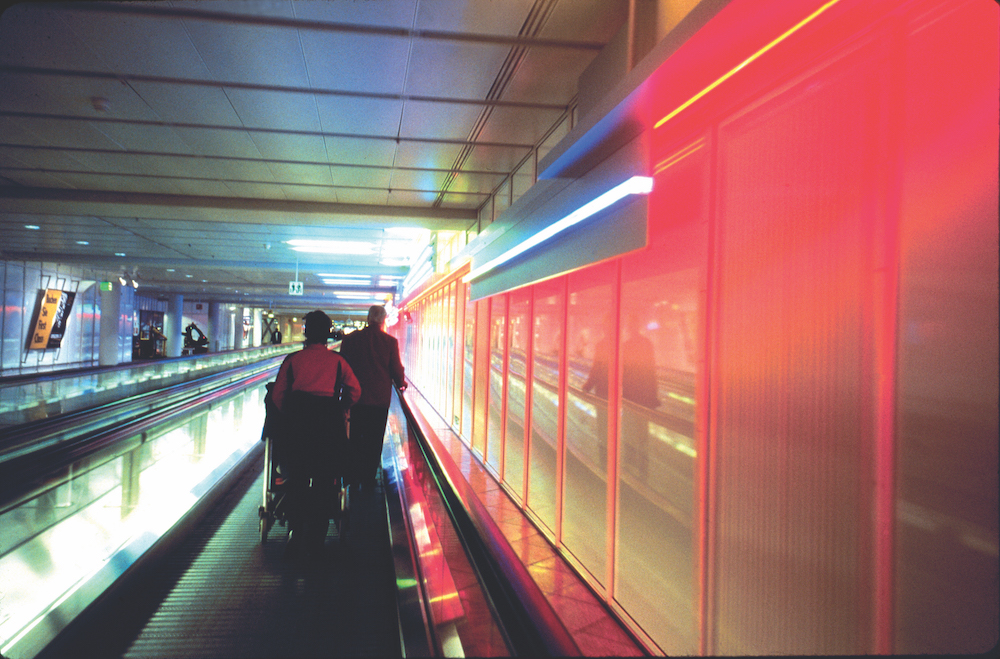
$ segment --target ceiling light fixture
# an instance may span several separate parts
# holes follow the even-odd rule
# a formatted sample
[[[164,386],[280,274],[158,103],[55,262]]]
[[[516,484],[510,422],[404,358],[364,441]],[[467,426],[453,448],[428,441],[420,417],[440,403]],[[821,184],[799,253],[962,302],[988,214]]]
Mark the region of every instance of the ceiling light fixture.
[[[561,219],[548,226],[522,242],[486,263],[474,269],[463,278],[463,282],[468,282],[479,277],[560,233],[583,221],[629,195],[645,195],[651,193],[653,178],[644,176],[633,176],[602,194]]]
[[[364,242],[333,240],[314,240],[297,239],[287,241],[293,250],[301,252],[332,254],[344,254],[367,255],[374,253],[374,246],[372,243]]]
[[[334,291],[334,296],[343,299],[365,300],[376,299],[371,293],[361,293],[342,291]]]
[[[371,284],[370,280],[358,280],[335,278],[323,278],[322,281],[325,285],[332,286],[367,286]]]

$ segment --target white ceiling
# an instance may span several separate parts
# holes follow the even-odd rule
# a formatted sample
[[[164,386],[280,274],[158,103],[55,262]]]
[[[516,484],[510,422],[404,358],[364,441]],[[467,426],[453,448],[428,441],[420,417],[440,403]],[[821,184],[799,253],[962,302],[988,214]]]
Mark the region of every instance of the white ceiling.
[[[626,20],[627,0],[357,0],[203,1],[190,2],[28,3],[9,7],[0,17],[0,245],[3,259],[90,264],[113,271],[137,272],[143,291],[293,309],[342,306],[315,274],[402,275],[406,267],[380,265],[379,252],[400,248],[400,236],[385,230],[400,227],[463,231],[475,222],[478,208],[575,101],[577,78]],[[299,254],[285,242],[294,238],[369,241],[373,253],[363,256]],[[308,296],[303,299],[286,296],[297,267]],[[106,99],[106,109],[95,108],[94,98]]]

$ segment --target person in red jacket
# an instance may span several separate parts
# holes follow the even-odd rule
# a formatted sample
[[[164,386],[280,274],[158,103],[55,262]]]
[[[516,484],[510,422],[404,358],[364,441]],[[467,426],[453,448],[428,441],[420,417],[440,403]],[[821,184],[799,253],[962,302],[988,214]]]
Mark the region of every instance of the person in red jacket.
[[[346,429],[346,412],[362,395],[361,386],[349,364],[336,352],[329,350],[326,345],[332,324],[330,319],[323,311],[315,310],[305,316],[305,348],[284,358],[271,393],[274,404],[284,420],[284,431],[276,447],[276,459],[287,483],[288,514],[290,534],[289,550],[304,546],[309,553],[321,551],[325,540],[338,474],[348,471],[350,455]]]
[[[363,329],[347,335],[343,338],[340,351],[356,374],[362,386],[361,397],[351,410],[350,421],[350,444],[354,452],[352,484],[363,492],[372,491],[380,461],[393,383],[402,391],[406,388],[404,368],[401,362],[397,340],[383,330],[386,314],[385,307],[373,304],[368,311],[367,326]]]

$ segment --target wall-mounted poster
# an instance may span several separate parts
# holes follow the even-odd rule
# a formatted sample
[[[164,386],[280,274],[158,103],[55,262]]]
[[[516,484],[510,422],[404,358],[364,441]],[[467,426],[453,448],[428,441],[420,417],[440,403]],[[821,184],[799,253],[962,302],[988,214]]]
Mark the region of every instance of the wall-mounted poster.
[[[76,293],[47,288],[42,295],[29,340],[28,349],[43,349],[59,348],[64,334]]]

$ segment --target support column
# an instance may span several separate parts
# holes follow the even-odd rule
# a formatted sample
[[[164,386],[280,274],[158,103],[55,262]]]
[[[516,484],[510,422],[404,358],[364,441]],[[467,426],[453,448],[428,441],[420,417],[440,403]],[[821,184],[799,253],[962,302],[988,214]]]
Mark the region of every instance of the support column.
[[[123,351],[122,343],[124,338],[121,331],[122,299],[122,287],[116,282],[112,282],[111,290],[100,290],[100,327],[99,350],[99,366],[110,366],[120,364]],[[127,348],[131,352],[131,343]],[[131,330],[128,337],[131,340]],[[129,323],[129,331],[131,328],[131,323]]]
[[[206,329],[206,333],[209,339],[209,350],[212,352],[219,352],[224,349],[225,345],[224,335],[224,306],[217,302],[210,302],[208,309],[208,326]]]
[[[167,357],[177,357],[181,356],[183,347],[183,295],[177,294],[170,296],[168,302],[168,309],[164,319],[164,334],[167,338],[166,353]]]

